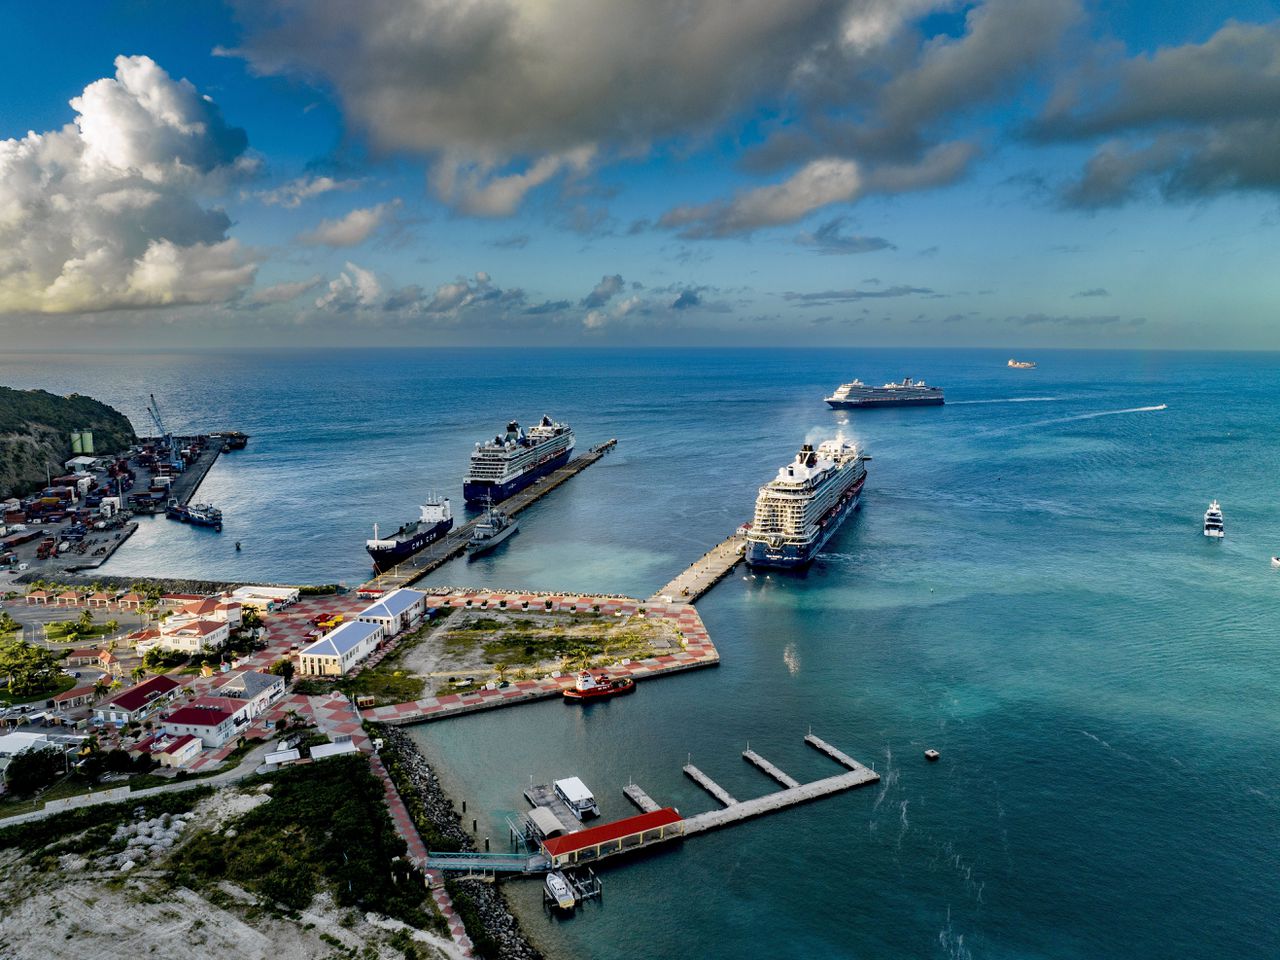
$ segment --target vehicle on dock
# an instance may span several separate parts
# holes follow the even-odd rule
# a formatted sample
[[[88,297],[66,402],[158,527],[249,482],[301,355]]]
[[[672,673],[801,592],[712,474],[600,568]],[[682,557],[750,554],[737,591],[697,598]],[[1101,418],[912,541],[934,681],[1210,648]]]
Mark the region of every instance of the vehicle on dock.
[[[600,809],[593,795],[580,778],[576,777],[571,777],[554,781],[553,786],[554,792],[580,821],[600,815]]]
[[[381,573],[406,560],[445,535],[452,528],[454,523],[449,499],[432,497],[420,506],[419,520],[403,525],[392,537],[380,538],[378,524],[374,524],[374,537],[366,541],[366,549],[373,561],[375,570]]]
[[[635,690],[635,681],[629,677],[619,678],[611,678],[604,674],[596,676],[587,671],[583,671],[577,675],[574,687],[563,690],[564,700],[572,702],[584,702],[628,694]]]
[[[476,444],[463,485],[464,500],[469,504],[502,501],[568,463],[575,441],[571,427],[544,415],[539,422],[526,433],[516,421],[509,422],[506,433]]]
[[[476,524],[466,549],[468,556],[477,556],[491,550],[518,531],[518,522],[500,511],[494,511],[491,500],[487,506],[485,516]]]
[[[222,512],[210,504],[184,504],[175,499],[170,499],[164,512],[168,518],[193,525],[211,528],[218,532],[222,530],[223,522]]]
[[[557,871],[553,871],[548,874],[544,886],[545,898],[555,907],[564,911],[571,911],[576,907],[577,899],[569,882],[563,873]]]

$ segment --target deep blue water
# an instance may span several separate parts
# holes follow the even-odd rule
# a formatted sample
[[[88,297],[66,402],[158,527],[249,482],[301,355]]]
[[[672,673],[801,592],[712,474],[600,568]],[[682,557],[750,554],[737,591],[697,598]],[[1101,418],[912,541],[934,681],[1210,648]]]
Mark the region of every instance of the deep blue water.
[[[556,958],[920,957],[1051,958],[1275,957],[1280,890],[1280,576],[1267,562],[1280,548],[1280,357],[1042,351],[1038,370],[1010,372],[994,351],[429,351],[0,358],[0,383],[86,393],[119,406],[144,430],[146,393],[154,391],[173,429],[236,427],[254,435],[247,451],[222,458],[201,490],[228,518],[223,535],[150,521],[105,571],[358,583],[370,523],[405,520],[431,490],[456,497],[469,447],[513,416],[529,421],[545,412],[572,422],[584,447],[616,435],[619,450],[522,515],[520,535],[481,562],[449,564],[431,582],[609,591],[645,596],[750,515],[754,492],[801,443],[843,427],[873,454],[864,508],[848,521],[807,575],[726,580],[698,605],[724,660],[719,668],[646,684],[632,698],[579,711],[551,702],[417,728],[418,740],[495,839],[529,779],[578,774],[595,788],[608,818],[633,812],[619,791],[629,778],[689,814],[714,804],[679,771],[687,756],[741,799],[772,790],[772,783],[738,757],[746,742],[802,781],[836,771],[800,740],[809,728],[882,772],[882,784],[725,830],[605,872],[605,899],[566,923],[543,916],[535,883],[508,887],[533,938]],[[853,375],[873,383],[912,374],[946,386],[946,407],[834,414],[820,398]],[[1198,521],[1210,497],[1222,500],[1229,536],[1215,545],[1201,536]],[[943,752],[939,764],[923,762],[926,746]]]

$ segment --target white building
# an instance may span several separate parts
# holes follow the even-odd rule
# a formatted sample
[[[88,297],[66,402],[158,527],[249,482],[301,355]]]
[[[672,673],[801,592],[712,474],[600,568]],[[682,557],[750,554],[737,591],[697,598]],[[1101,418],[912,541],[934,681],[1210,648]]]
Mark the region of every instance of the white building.
[[[213,686],[212,695],[216,697],[243,700],[247,705],[247,715],[251,718],[256,718],[285,693],[284,677],[252,671],[241,671],[228,674]]]
[[[382,626],[386,637],[393,637],[416,626],[421,620],[425,611],[426,593],[406,588],[400,588],[388,594],[358,614],[357,619],[362,622],[375,623]]]
[[[343,623],[328,634],[305,648],[299,653],[299,672],[304,675],[317,676],[339,676],[344,674],[374,651],[385,635],[382,625],[357,620]]]
[[[175,617],[161,624],[159,637],[152,641],[145,641],[149,646],[189,654],[198,654],[219,650],[229,639],[230,626],[227,622],[218,620],[181,618]],[[139,643],[140,651],[143,645]]]
[[[199,739],[206,748],[217,748],[226,743],[238,730],[235,720],[236,714],[231,710],[209,704],[201,705],[198,703],[178,708],[161,719],[164,733],[174,737],[189,735]]]
[[[295,588],[272,587],[262,586],[244,586],[232,592],[231,599],[239,602],[246,606],[252,606],[264,611],[271,611],[285,608],[298,601],[301,592]]]

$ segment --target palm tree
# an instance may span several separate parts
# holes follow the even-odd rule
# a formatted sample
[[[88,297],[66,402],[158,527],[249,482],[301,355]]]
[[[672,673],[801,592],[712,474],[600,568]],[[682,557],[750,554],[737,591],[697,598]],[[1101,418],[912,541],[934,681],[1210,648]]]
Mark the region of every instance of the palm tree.
[[[132,670],[130,676],[136,682],[134,683],[141,681],[146,675],[146,669],[141,664]]]

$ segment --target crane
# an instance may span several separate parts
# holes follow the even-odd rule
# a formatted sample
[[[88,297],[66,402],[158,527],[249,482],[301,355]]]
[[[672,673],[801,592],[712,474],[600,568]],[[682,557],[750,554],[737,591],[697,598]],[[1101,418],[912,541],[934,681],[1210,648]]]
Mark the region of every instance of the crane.
[[[167,437],[167,432],[164,425],[154,393],[152,392],[147,410],[157,430],[160,437]]]

